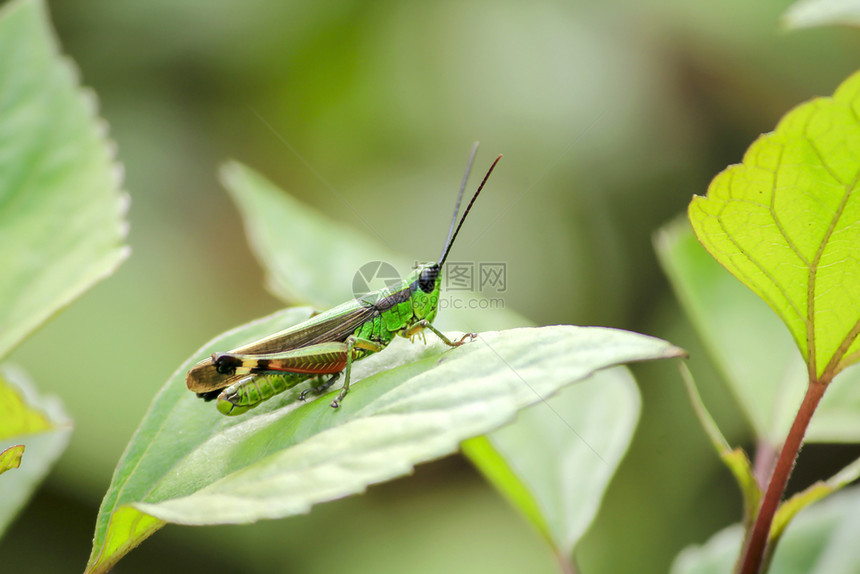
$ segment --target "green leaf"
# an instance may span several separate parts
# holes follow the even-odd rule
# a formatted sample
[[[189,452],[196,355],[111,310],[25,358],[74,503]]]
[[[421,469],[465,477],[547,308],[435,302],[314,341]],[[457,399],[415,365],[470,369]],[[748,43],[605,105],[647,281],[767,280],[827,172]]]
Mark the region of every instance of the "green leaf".
[[[22,457],[25,449],[25,445],[15,445],[9,447],[2,451],[0,451],[0,474],[8,470],[18,468],[20,467]]]
[[[758,437],[775,446],[782,443],[804,395],[807,377],[806,368],[789,333],[764,302],[716,262],[696,240],[686,222],[681,221],[662,228],[655,242],[660,261],[683,306]],[[810,442],[860,442],[860,370],[848,369],[840,374],[829,388],[818,408],[804,439]]]
[[[30,407],[25,398],[17,389],[0,378],[0,439],[6,439],[27,434],[34,434],[52,429],[53,425],[47,415],[41,411]]]
[[[684,549],[676,558],[671,567],[670,574],[727,574],[731,573],[740,548],[741,538],[743,533],[741,525],[736,524],[722,530],[714,535],[704,545],[691,545]],[[771,570],[768,574],[775,574],[776,570]]]
[[[528,518],[555,549],[558,555],[569,560],[577,544],[596,516],[602,497],[630,442],[637,422],[640,408],[639,392],[628,370],[619,368],[599,372],[583,383],[567,388],[555,396],[520,412],[515,422],[489,434],[463,443],[463,451],[499,491]]]
[[[860,571],[860,547],[855,543],[860,522],[860,488],[854,487],[840,492],[821,503],[805,509],[792,522],[778,545],[768,574],[853,574]],[[740,547],[742,532],[739,525],[734,525],[714,535],[705,545],[688,547],[678,555],[671,569],[671,574],[724,574],[732,571]]]
[[[428,344],[412,344],[398,337],[389,348],[353,366],[354,387],[342,408],[334,412],[325,396],[307,404],[296,401],[302,387],[285,392],[242,417],[223,417],[184,388],[185,371],[195,362],[217,350],[233,348],[298,323],[310,316],[310,309],[289,309],[217,337],[186,362],[159,393],[119,464],[99,514],[88,571],[103,573],[139,542],[166,522],[189,524],[239,523],[306,512],[313,504],[363,491],[368,485],[408,473],[414,464],[453,452],[464,439],[498,428],[525,406],[541,402],[564,385],[588,377],[597,370],[625,362],[681,355],[683,351],[650,337],[607,329],[563,326],[482,333],[476,342],[451,350],[431,337]],[[224,180],[242,210],[255,251],[271,274],[270,282],[284,297],[298,297],[325,306],[353,297],[350,288],[356,268],[366,261],[381,260],[406,265],[379,245],[329,221],[289,197],[249,169],[233,163],[223,171]],[[509,311],[480,309],[476,315],[452,310],[447,314],[459,324],[517,324],[525,321]],[[324,241],[308,242],[307,237],[325,237]],[[317,289],[317,285],[336,285],[334,289]]]
[[[259,174],[240,164],[232,163],[222,168],[222,179],[241,211],[255,253],[268,273],[268,281],[274,292],[284,297],[314,302],[324,308],[353,297],[350,289],[355,271],[364,261],[383,260],[405,271],[414,260],[391,252],[385,245],[357,233],[347,226],[332,221],[293,199]],[[617,465],[611,458],[624,452],[607,448],[607,464],[594,464],[593,451],[582,452],[586,445],[566,429],[569,442],[557,445],[571,458],[592,455],[584,464],[576,466],[576,486],[568,492],[553,491],[540,480],[549,476],[563,476],[572,469],[565,456],[550,456],[531,461],[532,484],[524,484],[510,465],[522,465],[521,455],[509,440],[507,449],[497,450],[494,439],[480,438],[470,439],[463,447],[480,469],[529,519],[557,549],[558,555],[569,557],[571,549],[596,514],[603,488]],[[435,324],[463,330],[485,330],[527,325],[527,320],[506,309],[493,308],[481,294],[457,292],[443,292],[447,304]],[[585,392],[576,387],[566,390],[564,395],[580,397],[582,401],[578,406],[557,397],[549,401],[571,410],[562,418],[582,419],[581,406],[603,403],[607,394],[620,394],[617,383],[604,388],[590,383]],[[613,447],[624,440],[635,422],[635,416],[602,427],[596,417],[585,417],[589,425],[583,432],[592,430],[602,437],[594,442],[612,441]],[[540,424],[546,420],[536,415],[522,415],[509,431],[498,431],[504,436],[530,435],[547,432]],[[566,497],[577,500],[576,511],[564,516],[553,503]],[[629,395],[614,406],[617,412],[629,412],[632,399]],[[548,405],[537,405],[531,409],[536,413],[546,412]],[[309,236],[321,241],[307,242]],[[315,285],[326,285],[326,289],[317,289]],[[595,395],[593,399],[584,397],[588,393]],[[539,507],[534,497],[540,497]]]
[[[496,432],[489,438],[472,438],[462,446],[476,464],[559,550],[560,555],[569,555],[574,543],[584,532],[596,513],[603,489],[615,468],[623,450],[616,448],[620,442],[625,445],[637,416],[624,417],[638,401],[638,394],[623,380],[603,385],[594,384],[566,389],[564,396],[578,397],[579,403],[557,397],[549,400],[549,404],[532,407],[533,414],[522,414],[516,423],[499,431],[504,449],[496,446]],[[350,289],[355,271],[365,261],[384,260],[405,271],[410,268],[412,260],[392,252],[383,244],[359,234],[347,226],[332,221],[293,199],[259,174],[237,163],[230,163],[222,171],[222,179],[239,207],[255,253],[268,273],[268,282],[274,292],[286,299],[308,300],[325,308],[353,296]],[[439,324],[461,329],[477,330],[525,325],[528,321],[509,311],[473,302],[488,300],[474,293],[450,292],[443,295],[453,302],[440,312]],[[529,461],[532,484],[524,484],[509,465],[523,466],[522,456],[513,437],[547,433],[546,425],[563,424],[562,419],[600,437],[593,441],[599,446],[609,442],[603,462],[566,426],[553,455]],[[582,413],[583,405],[605,404],[606,396],[620,396],[614,410],[621,420],[604,420]],[[562,477],[573,471],[576,476],[569,491],[552,490],[543,480],[550,476]],[[576,500],[574,512],[564,516],[554,502],[567,499]],[[567,410],[551,421],[539,415],[550,408]],[[480,308],[477,312],[457,303],[468,300]],[[305,241],[307,237],[320,238],[312,242]],[[540,507],[533,496],[540,497]]]
[[[0,128],[0,263],[4,271],[0,280],[0,357],[4,356],[39,325],[96,282],[113,271],[128,254],[123,242],[126,230],[122,217],[128,199],[118,190],[119,170],[112,160],[113,146],[105,137],[105,127],[96,117],[94,96],[80,89],[74,67],[60,56],[42,1],[26,0],[6,3],[0,10]],[[7,370],[0,380],[0,449],[9,455],[26,447],[27,454],[18,471],[4,475],[0,508],[0,534],[5,529],[66,446],[72,425],[55,399],[40,399],[23,377]],[[14,379],[15,387],[5,380]]]
[[[782,19],[783,25],[789,28],[804,28],[827,25],[833,25],[860,26],[860,3],[856,0],[799,0],[787,9]]]
[[[290,196],[258,173],[237,162],[230,162],[221,168],[221,180],[239,208],[251,248],[266,271],[266,283],[271,292],[287,302],[308,304],[324,309],[354,297],[351,288],[358,266],[371,260],[385,261],[400,269],[409,269],[411,262],[345,224],[338,224],[323,214]]]
[[[512,467],[507,457],[503,456],[487,436],[479,436],[464,441],[461,445],[462,452],[478,469],[491,484],[527,519],[550,544],[554,544],[550,528],[535,497],[527,485]],[[519,421],[515,421],[508,426],[516,425]],[[540,406],[536,405],[523,412]],[[565,393],[566,389],[560,392]]]
[[[402,274],[410,271],[416,260],[393,252],[383,244],[357,232],[349,226],[332,220],[293,198],[255,171],[237,162],[231,162],[222,167],[221,178],[240,210],[252,249],[267,273],[267,284],[273,293],[289,303],[302,302],[324,309],[354,298],[352,287],[355,274],[363,264],[373,261],[382,261],[390,264]],[[435,323],[438,328],[471,331],[508,328],[529,325],[529,321],[476,293],[460,291],[443,292],[439,316]],[[439,239],[431,244],[434,255],[447,234],[447,221],[439,225]]]
[[[8,3],[0,9],[0,121],[0,260],[3,270],[0,280],[0,357],[4,356],[34,329],[100,279],[111,273],[129,253],[123,242],[126,231],[122,216],[128,200],[118,189],[119,170],[112,160],[113,146],[105,137],[105,127],[96,117],[94,95],[79,88],[74,67],[60,56],[42,2],[27,0]]]
[[[182,365],[159,393],[118,466],[98,518],[90,571],[103,571],[121,557],[107,546],[126,551],[140,540],[129,535],[127,519],[121,532],[112,527],[112,517],[127,507],[160,521],[188,524],[241,523],[307,512],[313,504],[361,492],[369,485],[408,473],[415,464],[454,452],[462,440],[494,429],[510,421],[519,409],[541,401],[569,383],[588,377],[596,370],[626,362],[676,356],[682,351],[658,339],[613,329],[561,326],[482,333],[477,341],[449,351],[441,342],[428,340],[428,344],[413,344],[399,338],[384,351],[359,362],[353,367],[354,387],[340,410],[327,406],[336,391],[305,404],[296,401],[300,387],[268,401],[249,415],[227,418],[186,390],[184,376],[190,365],[217,350],[231,348],[284,328],[308,317],[309,309],[288,309],[230,332],[213,340]]]
[[[164,522],[145,514],[130,506],[119,506],[111,515],[103,517],[100,512],[97,533],[103,536],[101,540],[94,539],[93,551],[85,573],[105,573],[112,569],[118,560],[163,526]],[[100,546],[95,546],[97,540]],[[100,523],[104,519],[104,526]]]
[[[38,397],[31,384],[25,380],[21,374],[7,368],[0,376],[0,452],[7,452],[11,449],[19,448],[21,453],[26,449],[26,455],[17,471],[0,475],[0,535],[25,504],[37,486],[44,478],[53,464],[66,447],[72,426],[56,397]],[[0,461],[0,469],[5,464]]]
[[[758,436],[775,445],[780,444],[786,434],[804,394],[807,373],[804,364],[784,326],[762,301],[710,257],[692,235],[685,222],[666,226],[658,235],[656,245],[660,260],[679,298]],[[859,442],[860,436],[860,371],[849,370],[842,373],[828,391],[818,408],[805,440],[815,442]]]
[[[783,118],[774,132],[760,137],[747,151],[742,164],[731,166],[714,178],[705,197],[694,197],[688,214],[697,236],[713,257],[764,299],[786,324],[808,367],[811,378],[827,380],[860,357],[860,227],[860,194],[854,194],[860,175],[860,74],[855,74],[843,83],[832,98],[819,98],[796,107]]]

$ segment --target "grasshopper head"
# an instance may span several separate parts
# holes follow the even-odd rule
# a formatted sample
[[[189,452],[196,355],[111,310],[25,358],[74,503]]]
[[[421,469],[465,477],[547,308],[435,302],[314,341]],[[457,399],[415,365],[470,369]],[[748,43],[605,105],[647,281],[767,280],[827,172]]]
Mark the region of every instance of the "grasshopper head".
[[[418,319],[426,319],[432,322],[436,316],[442,280],[441,266],[437,263],[420,264],[412,272],[407,279],[412,293],[412,299],[413,315]]]

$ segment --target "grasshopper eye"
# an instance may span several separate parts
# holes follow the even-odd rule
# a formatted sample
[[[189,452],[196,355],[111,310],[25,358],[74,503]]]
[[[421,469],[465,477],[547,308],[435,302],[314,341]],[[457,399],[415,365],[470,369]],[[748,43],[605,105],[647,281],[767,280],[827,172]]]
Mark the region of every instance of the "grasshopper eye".
[[[426,268],[421,273],[418,280],[418,287],[425,293],[431,293],[435,288],[437,278],[439,274],[439,268],[436,264]]]

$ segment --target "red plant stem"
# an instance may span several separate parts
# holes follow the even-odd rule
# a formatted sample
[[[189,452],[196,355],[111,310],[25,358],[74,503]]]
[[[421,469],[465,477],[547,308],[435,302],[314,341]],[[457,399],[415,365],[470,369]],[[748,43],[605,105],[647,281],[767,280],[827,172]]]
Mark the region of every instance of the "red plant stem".
[[[794,465],[811,418],[827,387],[827,381],[818,380],[809,384],[806,393],[777,460],[753,527],[748,533],[744,547],[739,572],[741,574],[758,574],[761,568],[770,533],[771,525]]]

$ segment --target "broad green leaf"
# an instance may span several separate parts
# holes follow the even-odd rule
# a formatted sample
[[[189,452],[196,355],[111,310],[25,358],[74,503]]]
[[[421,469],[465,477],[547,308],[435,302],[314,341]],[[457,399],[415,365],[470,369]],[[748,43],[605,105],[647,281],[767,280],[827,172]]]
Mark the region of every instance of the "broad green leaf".
[[[616,380],[616,385],[591,384],[566,390],[564,395],[578,398],[577,405],[556,397],[549,402],[569,409],[562,418],[588,421],[587,431],[600,435],[597,444],[612,443],[605,450],[607,464],[593,464],[599,460],[574,434],[566,433],[567,443],[559,436],[558,452],[552,449],[552,455],[530,460],[530,484],[523,483],[510,465],[523,466],[522,456],[510,438],[504,443],[508,448],[495,448],[495,436],[472,439],[463,446],[479,467],[557,548],[561,556],[569,556],[576,539],[582,535],[596,513],[603,489],[618,463],[612,457],[624,453],[617,445],[626,443],[636,417],[622,418],[631,411],[631,402],[639,397],[622,396],[614,407],[619,420],[600,419],[580,412],[582,406],[605,404],[607,395],[624,395],[617,386],[627,384]],[[254,251],[265,268],[274,291],[284,297],[315,302],[325,308],[353,296],[350,289],[355,271],[365,261],[384,260],[405,272],[414,259],[392,253],[385,245],[356,233],[347,226],[331,221],[290,197],[260,175],[237,163],[230,163],[222,171],[222,178],[242,213]],[[492,308],[488,299],[474,293],[446,292],[442,299],[450,305],[441,309],[437,324],[461,330],[495,329],[529,324],[527,320],[505,309]],[[551,422],[538,415],[524,414],[513,424],[498,432],[504,437],[545,435]],[[564,492],[551,488],[544,479],[551,476],[564,477],[573,470],[575,475]],[[577,511],[564,514],[555,503],[560,500],[570,502]],[[547,405],[535,405],[533,413],[546,413]],[[582,464],[571,464],[577,456],[585,459]],[[315,285],[328,285],[327,290],[318,290]],[[491,201],[491,193],[482,201]],[[469,310],[469,304],[479,308]]]
[[[66,447],[71,430],[71,423],[56,398],[37,396],[32,386],[18,373],[7,368],[0,376],[0,453],[16,447],[27,451],[18,470],[0,475],[0,535],[27,501],[36,487],[44,478],[53,464]]]
[[[778,545],[768,574],[854,574],[860,570],[860,545],[856,544],[857,534],[860,529],[860,488],[854,487],[839,492],[821,503],[805,509],[791,523]],[[740,525],[734,525],[716,534],[703,545],[688,547],[678,555],[671,569],[671,574],[725,574],[731,572],[738,555],[742,533]]]
[[[835,25],[860,26],[860,2],[856,0],[799,0],[787,9],[782,19],[784,25],[789,28],[804,28],[827,25]]]
[[[655,244],[662,265],[683,306],[758,437],[773,445],[782,444],[803,397],[806,386],[807,372],[796,346],[784,326],[763,301],[717,263],[698,243],[685,222],[667,225],[658,235]],[[860,370],[848,369],[840,374],[828,389],[816,412],[805,439],[812,442],[860,442]]]
[[[464,452],[496,488],[524,514],[551,544],[560,556],[570,559],[577,544],[595,518],[603,495],[629,444],[638,419],[640,404],[639,392],[628,370],[619,368],[599,372],[583,383],[565,389],[557,395],[520,412],[515,423],[507,425],[485,437],[471,439],[463,444]]]
[[[226,418],[185,390],[184,375],[190,364],[213,351],[238,346],[306,319],[311,311],[289,309],[216,338],[180,368],[160,393],[120,462],[98,517],[89,571],[102,572],[165,522],[200,524],[246,522],[306,512],[313,504],[362,491],[367,485],[404,474],[418,462],[453,452],[461,441],[507,423],[521,407],[540,402],[567,383],[587,377],[596,370],[627,361],[680,355],[683,351],[649,337],[599,328],[555,327],[483,333],[477,342],[450,351],[431,337],[427,346],[397,339],[388,349],[357,364],[352,375],[357,383],[341,410],[333,411],[325,398],[301,405],[296,400],[301,388],[286,392],[243,417]],[[294,201],[253,171],[233,163],[222,174],[242,211],[255,251],[271,274],[269,281],[285,297],[306,299],[325,307],[351,298],[352,275],[363,262],[377,260],[406,264],[382,248]],[[517,324],[525,320],[503,310],[481,310],[473,324]],[[331,290],[316,291],[317,284],[341,285]],[[307,237],[326,236],[326,241],[308,243]],[[470,315],[454,311],[449,314],[459,320]]]
[[[705,197],[694,197],[687,212],[697,236],[713,257],[764,299],[786,324],[813,377],[827,379],[860,358],[860,236],[860,194],[855,193],[860,173],[860,72],[847,79],[830,98],[819,98],[796,107],[782,119],[774,132],[760,137],[747,151],[742,164],[731,166],[714,178]]]
[[[25,445],[15,445],[9,447],[2,451],[0,451],[0,474],[8,470],[20,467],[22,457],[25,449]]]
[[[542,401],[565,385],[590,376],[594,371],[625,362],[676,356],[682,351],[658,339],[613,329],[561,326],[482,333],[476,342],[448,351],[439,341],[412,344],[399,338],[386,350],[357,363],[353,369],[355,385],[340,410],[327,406],[335,392],[304,404],[296,400],[300,387],[270,400],[248,415],[227,418],[186,390],[184,376],[190,365],[217,350],[231,348],[284,328],[308,317],[310,309],[288,309],[230,332],[210,342],[180,367],[159,393],[120,462],[99,514],[89,570],[102,572],[142,538],[140,534],[129,534],[129,526],[148,521],[147,536],[163,521],[187,524],[243,523],[307,512],[312,505],[363,491],[368,485],[406,474],[415,464],[454,452],[462,440],[493,430],[510,421],[519,409]],[[117,513],[129,509],[119,530],[113,527]]]
[[[390,264],[402,275],[409,272],[416,260],[393,252],[383,244],[357,232],[349,226],[332,220],[291,197],[261,175],[238,162],[230,162],[221,169],[221,179],[241,211],[252,248],[267,273],[267,283],[274,294],[289,303],[303,302],[325,309],[353,298],[352,285],[357,271],[367,262],[382,261]],[[439,317],[434,324],[443,329],[478,331],[530,325],[526,319],[495,304],[479,294],[461,291],[447,291],[442,294]],[[438,241],[432,244],[432,254],[442,244],[447,232],[447,222],[441,222]]]
[[[105,137],[105,126],[96,116],[94,95],[79,88],[76,69],[61,57],[42,2],[34,0],[9,2],[0,9],[0,184],[0,261],[3,271],[0,281],[0,357],[4,356],[30,332],[96,282],[112,272],[128,253],[123,241],[126,231],[122,216],[128,200],[119,190],[119,168],[113,161],[113,146]]]

